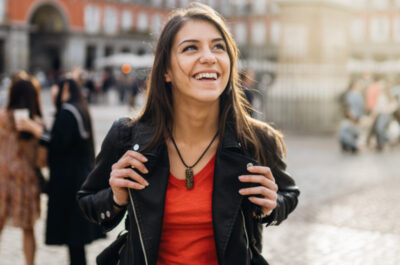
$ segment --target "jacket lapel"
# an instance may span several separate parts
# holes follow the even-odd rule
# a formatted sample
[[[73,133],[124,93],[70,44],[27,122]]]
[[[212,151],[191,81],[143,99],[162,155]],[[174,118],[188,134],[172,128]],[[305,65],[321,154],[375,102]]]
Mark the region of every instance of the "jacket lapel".
[[[212,202],[213,208],[212,210],[213,218],[214,233],[219,263],[223,260],[224,254],[228,243],[232,233],[232,230],[240,210],[242,204],[243,196],[238,193],[239,189],[246,187],[246,184],[239,181],[238,177],[243,174],[247,174],[247,164],[251,162],[255,164],[256,162],[242,153],[240,146],[231,132],[227,130],[224,137],[221,149],[217,152],[215,164],[214,179],[214,185]]]
[[[143,155],[147,157],[148,161],[145,164],[150,173],[142,176],[151,184],[143,190],[132,190],[132,194],[144,243],[149,264],[156,264],[158,255],[159,243],[161,236],[166,190],[168,185],[169,169],[169,162],[167,148],[165,144],[163,144],[148,151],[142,151],[152,136],[153,131],[149,127],[139,124],[132,148],[135,149],[135,145]]]
[[[156,161],[154,161],[157,166],[152,168],[148,168],[150,172],[148,176],[144,176],[150,185],[142,190],[135,190],[132,194],[135,205],[142,236],[144,243],[149,264],[156,264],[158,253],[159,243],[161,236],[166,191],[168,185],[169,167],[168,156],[165,148],[158,157],[157,155]],[[149,161],[148,163],[152,162],[148,152],[147,155]]]

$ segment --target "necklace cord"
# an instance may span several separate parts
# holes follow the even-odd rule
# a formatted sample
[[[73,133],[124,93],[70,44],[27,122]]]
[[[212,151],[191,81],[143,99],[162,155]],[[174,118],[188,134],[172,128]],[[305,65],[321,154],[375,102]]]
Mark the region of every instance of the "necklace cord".
[[[214,142],[218,135],[218,131],[217,131],[213,138],[206,148],[195,163],[191,166],[188,166],[183,159],[183,158],[172,135],[172,133],[170,134],[171,138],[171,139],[176,150],[181,161],[187,169],[191,169],[195,167],[203,157],[211,146],[213,142]]]

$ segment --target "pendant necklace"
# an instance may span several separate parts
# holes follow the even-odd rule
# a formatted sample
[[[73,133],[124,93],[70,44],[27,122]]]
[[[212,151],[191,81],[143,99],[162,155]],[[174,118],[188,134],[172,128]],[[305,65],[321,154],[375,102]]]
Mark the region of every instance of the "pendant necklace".
[[[194,176],[193,172],[193,168],[195,167],[205,154],[208,150],[217,137],[218,133],[218,130],[217,132],[209,144],[203,152],[198,159],[193,165],[189,166],[187,165],[183,159],[181,154],[171,133],[171,139],[174,146],[176,150],[181,161],[186,168],[185,173],[185,177],[186,185],[187,189],[192,189],[194,185],[194,181],[193,176]]]

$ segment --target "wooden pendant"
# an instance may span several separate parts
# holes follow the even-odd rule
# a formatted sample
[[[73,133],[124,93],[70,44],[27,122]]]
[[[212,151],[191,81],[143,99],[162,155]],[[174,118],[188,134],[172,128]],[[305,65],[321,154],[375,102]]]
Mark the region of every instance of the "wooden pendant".
[[[188,189],[192,189],[194,185],[193,175],[193,170],[191,168],[187,168],[185,171],[186,175],[186,186]]]

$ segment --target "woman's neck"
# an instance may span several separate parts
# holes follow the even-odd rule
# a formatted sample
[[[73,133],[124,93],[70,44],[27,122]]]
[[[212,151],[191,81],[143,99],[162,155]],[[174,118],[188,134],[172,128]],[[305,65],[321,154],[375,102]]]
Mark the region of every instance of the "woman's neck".
[[[207,104],[207,106],[194,105],[186,106],[179,105],[175,105],[174,114],[173,120],[174,120],[173,130],[172,134],[176,141],[182,142],[189,145],[206,140],[210,139],[214,136],[218,129],[219,111],[219,102],[214,102],[216,103]]]

